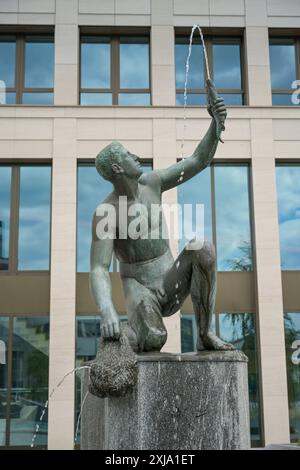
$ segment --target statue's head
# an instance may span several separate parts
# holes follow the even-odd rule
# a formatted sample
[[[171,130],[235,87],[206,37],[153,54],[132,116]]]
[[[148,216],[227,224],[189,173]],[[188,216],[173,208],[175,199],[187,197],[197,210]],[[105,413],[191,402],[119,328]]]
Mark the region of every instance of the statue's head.
[[[109,181],[114,182],[118,178],[126,176],[132,179],[138,179],[143,172],[139,159],[137,156],[129,152],[123,145],[116,141],[114,141],[103,149],[97,156],[95,162],[96,168],[99,174]]]

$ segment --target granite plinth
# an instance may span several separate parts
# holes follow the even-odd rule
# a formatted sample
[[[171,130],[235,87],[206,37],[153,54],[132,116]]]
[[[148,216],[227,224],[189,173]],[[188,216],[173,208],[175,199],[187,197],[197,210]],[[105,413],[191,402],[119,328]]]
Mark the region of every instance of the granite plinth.
[[[125,397],[97,398],[88,392],[89,371],[86,369],[82,384],[82,397],[85,401],[82,412],[81,435],[81,449],[130,450],[140,449],[151,450],[242,449],[250,449],[250,435],[247,370],[247,358],[241,351],[203,351],[205,352],[183,354],[151,353],[138,355],[138,383]]]

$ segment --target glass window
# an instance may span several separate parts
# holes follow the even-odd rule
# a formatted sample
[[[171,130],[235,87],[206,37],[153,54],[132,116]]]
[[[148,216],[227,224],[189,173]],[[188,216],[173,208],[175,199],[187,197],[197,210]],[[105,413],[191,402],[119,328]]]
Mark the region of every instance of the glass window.
[[[249,394],[250,416],[250,424],[252,445],[258,445],[261,441],[261,420],[260,411],[259,388],[259,382],[257,356],[255,317],[254,313],[241,313],[239,314],[223,313],[219,315],[219,332],[220,338],[233,344],[235,348],[243,351],[248,358],[248,378]]]
[[[103,38],[83,38],[81,45],[81,88],[110,88],[111,74],[111,47],[109,38]]]
[[[22,100],[22,104],[35,105],[49,105],[53,104],[53,93],[48,93],[40,92],[42,93],[36,92],[32,93],[25,92],[23,95]]]
[[[241,165],[219,164],[214,166],[215,180],[216,226],[217,242],[217,258],[219,271],[248,271],[252,270],[252,259],[251,236],[250,219],[248,174],[249,170],[248,165]]]
[[[296,42],[292,39],[282,39],[270,38],[270,62],[273,105],[293,105],[291,98],[291,94],[294,90],[292,88],[292,84],[296,79]],[[282,91],[286,91],[286,94],[283,94]]]
[[[119,105],[126,106],[132,105],[135,106],[147,106],[151,104],[150,101],[150,94],[142,93],[120,93],[119,96]]]
[[[81,105],[112,105],[112,94],[110,93],[81,93]]]
[[[242,89],[241,68],[241,48],[240,44],[230,44],[214,43],[213,46],[213,61],[214,81],[217,88],[222,89]]]
[[[5,84],[6,89],[1,95],[1,104],[32,104],[49,105],[53,104],[54,68],[54,50],[53,37],[43,36],[27,36],[22,34],[9,38],[4,36],[0,37],[0,78]]]
[[[242,105],[244,98],[242,79],[241,50],[241,42],[239,39],[217,38],[205,37],[204,39],[210,63],[209,64],[211,75],[217,87],[221,93],[227,105]],[[194,36],[190,59],[187,86],[187,105],[207,105],[206,90],[206,71],[203,48],[199,38]],[[176,36],[175,45],[176,85],[176,105],[184,105],[184,100],[183,96],[185,83],[186,66],[186,62],[189,50],[189,38]]]
[[[52,40],[48,39],[32,38],[27,38],[25,46],[25,88],[53,88],[54,66],[54,46]]]
[[[36,423],[40,423],[40,428],[35,441],[35,445],[47,445],[47,412],[41,422],[39,421],[48,398],[48,357],[49,335],[49,319],[46,317],[35,317],[20,317],[14,318],[12,353],[12,375],[10,413],[10,445],[15,446],[30,446],[35,430]]]
[[[9,254],[9,247],[10,225],[11,186],[11,167],[7,166],[0,166],[0,270],[8,270]]]
[[[94,212],[98,206],[107,196],[112,190],[112,185],[106,180],[99,175],[94,165],[90,164],[80,164],[78,167],[78,192],[77,197],[78,201],[77,214],[77,272],[90,272],[90,249],[92,237],[92,221]],[[113,266],[111,264],[111,270],[113,270]]]
[[[49,270],[50,221],[51,176],[51,166],[22,166],[20,169],[20,198],[19,221],[19,234],[18,267],[19,270]]]
[[[9,39],[9,38],[0,39],[0,80],[4,82],[6,88],[15,88],[15,79],[16,57],[16,42],[14,38]]]
[[[284,317],[286,353],[287,369],[288,392],[289,404],[290,430],[291,442],[299,442],[300,436],[300,409],[299,405],[300,401],[300,312],[286,313]]]
[[[278,211],[280,239],[281,265],[283,270],[300,270],[300,247],[299,243],[300,237],[300,164],[278,164],[276,168],[277,189]]]
[[[146,37],[122,37],[116,36],[106,37],[84,36],[81,39],[81,77],[80,104],[85,105],[118,105],[129,106],[133,105],[145,106],[150,105],[150,78],[149,55],[149,39]]]
[[[9,321],[8,317],[0,317],[0,446],[6,446],[6,419],[7,413],[8,391],[8,355]]]
[[[179,220],[179,233],[182,233],[183,237],[179,242],[179,248],[181,252],[185,245],[185,244],[193,238],[192,234],[190,235],[184,233],[184,224],[196,232],[196,211],[195,204],[202,204],[204,211],[204,235],[206,240],[212,240],[212,218],[211,195],[211,170],[209,166],[206,169],[178,187],[178,202],[181,207],[181,217]],[[189,212],[183,209],[185,204],[190,204],[192,210]]]
[[[111,183],[100,176],[97,171],[94,164],[80,164],[78,167],[78,191],[77,198],[78,202],[77,211],[77,272],[90,272],[90,251],[92,236],[91,230],[93,214],[98,206],[107,196],[113,189]],[[152,171],[152,165],[147,163],[143,163],[143,168],[144,172]],[[110,271],[113,271],[113,260],[110,267]]]
[[[149,89],[149,46],[147,38],[120,38],[120,89]]]

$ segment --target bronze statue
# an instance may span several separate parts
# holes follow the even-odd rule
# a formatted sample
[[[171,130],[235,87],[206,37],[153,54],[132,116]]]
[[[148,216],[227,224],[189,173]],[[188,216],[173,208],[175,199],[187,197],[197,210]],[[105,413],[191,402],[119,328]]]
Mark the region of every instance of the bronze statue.
[[[232,345],[224,342],[212,333],[211,325],[216,295],[216,269],[215,250],[213,244],[207,241],[198,249],[192,249],[188,246],[181,252],[175,262],[170,250],[168,239],[145,237],[136,238],[124,237],[118,221],[124,210],[129,210],[132,205],[138,203],[148,208],[153,204],[160,204],[162,193],[188,180],[208,166],[214,157],[227,114],[223,98],[218,96],[213,83],[208,79],[209,97],[208,111],[213,118],[208,131],[191,156],[163,170],[157,170],[144,174],[138,157],[132,154],[117,142],[112,142],[96,156],[96,166],[98,173],[113,184],[113,190],[99,206],[93,218],[93,236],[91,250],[91,268],[90,279],[91,289],[101,316],[101,335],[104,340],[118,340],[120,335],[119,317],[113,304],[109,267],[114,252],[120,261],[120,270],[127,307],[128,323],[126,334],[134,351],[159,351],[166,342],[167,334],[162,317],[173,315],[180,307],[187,296],[191,294],[198,330],[197,349],[222,350],[233,349]],[[105,236],[99,236],[97,229],[105,205],[111,205],[115,210],[117,215],[115,225],[111,226]],[[161,233],[164,219],[159,217],[156,226],[150,226],[150,232],[156,230]],[[119,202],[125,199],[127,203],[127,208]]]

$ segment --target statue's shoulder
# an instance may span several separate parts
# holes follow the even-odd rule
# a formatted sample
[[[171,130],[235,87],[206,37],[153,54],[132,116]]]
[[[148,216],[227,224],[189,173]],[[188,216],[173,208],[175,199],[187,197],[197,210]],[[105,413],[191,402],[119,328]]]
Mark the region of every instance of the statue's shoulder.
[[[139,184],[146,186],[150,186],[154,188],[160,188],[161,184],[161,180],[157,171],[154,170],[148,173],[144,173],[140,176],[139,180]]]
[[[117,198],[117,196],[112,191],[106,198],[100,202],[96,208],[94,213],[94,217],[96,217],[101,211],[105,206],[110,205],[115,207],[118,201]]]

